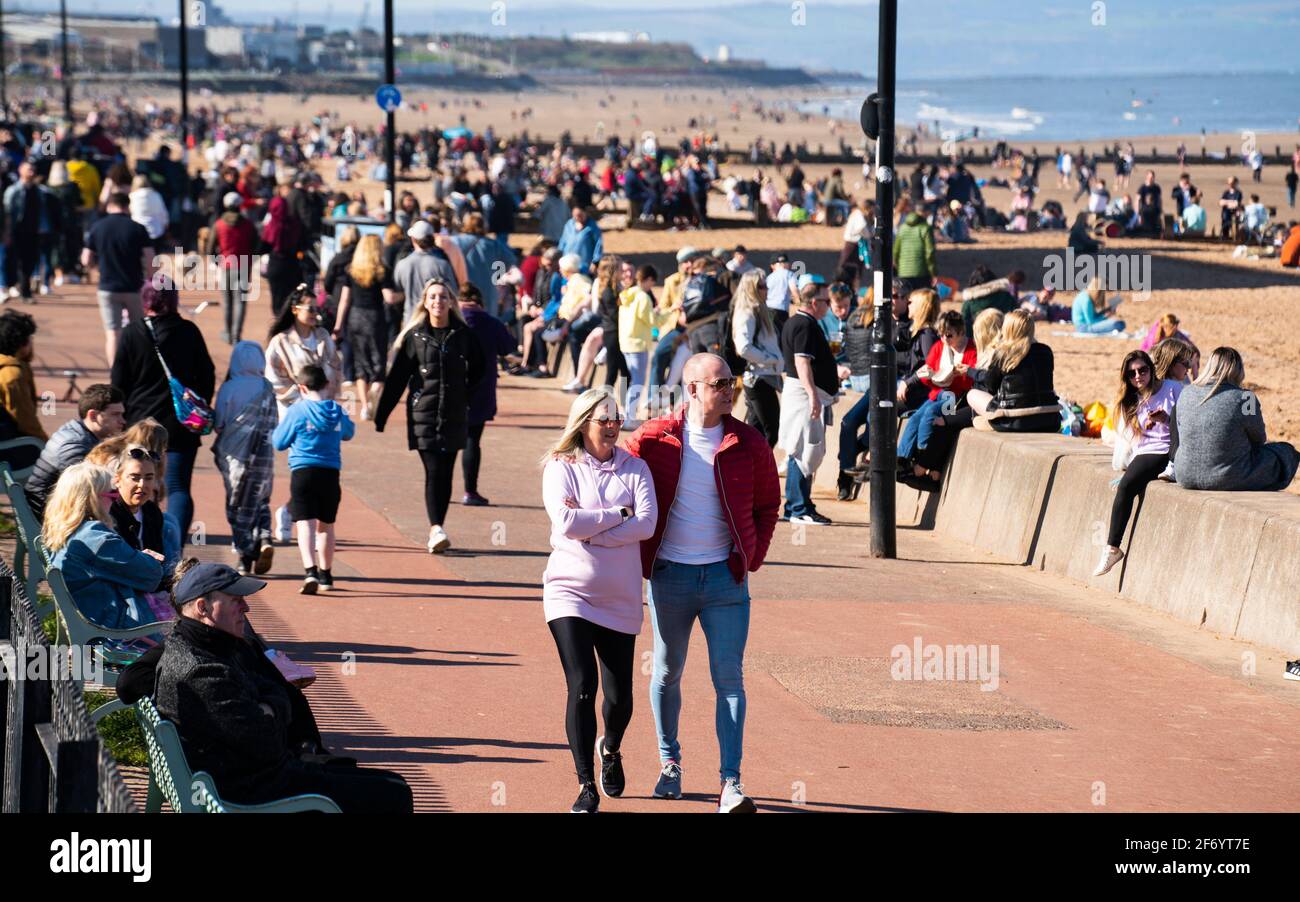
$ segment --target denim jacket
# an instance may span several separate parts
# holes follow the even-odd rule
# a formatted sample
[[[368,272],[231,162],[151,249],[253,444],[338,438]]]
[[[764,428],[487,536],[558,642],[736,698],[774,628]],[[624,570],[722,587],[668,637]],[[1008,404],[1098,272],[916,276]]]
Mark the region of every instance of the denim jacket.
[[[54,556],[53,565],[61,570],[68,588],[78,608],[87,619],[103,627],[121,629],[142,625],[153,620],[148,606],[138,595],[158,589],[163,577],[163,563],[134,548],[113,529],[96,520],[86,520]]]

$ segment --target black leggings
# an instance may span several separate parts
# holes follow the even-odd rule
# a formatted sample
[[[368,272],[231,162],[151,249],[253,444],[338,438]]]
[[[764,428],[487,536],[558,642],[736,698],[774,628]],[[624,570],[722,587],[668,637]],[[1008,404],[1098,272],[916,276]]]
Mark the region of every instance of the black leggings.
[[[608,629],[576,616],[557,618],[548,623],[559,652],[567,683],[566,732],[580,783],[594,782],[594,750],[596,739],[595,695],[599,682],[603,687],[602,717],[605,725],[606,749],[618,751],[633,710],[632,687],[636,636]]]
[[[467,440],[462,459],[462,474],[466,493],[477,493],[477,484],[481,460],[481,440],[486,422],[469,423]]]
[[[443,524],[450,503],[453,477],[458,450],[445,451],[428,449],[419,449],[419,454],[425,470],[425,497],[427,514],[431,526]]]
[[[606,350],[606,363],[605,386],[610,387],[616,385],[619,374],[630,381],[630,375],[625,358],[620,348],[617,329],[603,329],[603,346]]]
[[[780,401],[777,389],[768,381],[758,379],[752,388],[747,386],[743,389],[747,408],[745,422],[759,430],[765,437],[770,447],[774,447],[778,439],[780,416]]]
[[[1143,495],[1147,485],[1158,477],[1168,463],[1169,454],[1140,454],[1133,457],[1120,480],[1112,506],[1107,543],[1112,547],[1120,546],[1132,510],[1134,499]]]

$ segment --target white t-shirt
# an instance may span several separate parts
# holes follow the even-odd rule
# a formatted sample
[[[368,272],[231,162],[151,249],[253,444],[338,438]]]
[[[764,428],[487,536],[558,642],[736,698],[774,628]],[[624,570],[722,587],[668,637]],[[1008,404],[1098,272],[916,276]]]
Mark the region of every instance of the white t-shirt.
[[[708,428],[694,428],[687,420],[683,427],[684,449],[675,500],[671,508],[658,554],[658,558],[679,563],[701,565],[725,560],[729,557],[733,544],[727,518],[716,488],[713,461],[723,436],[723,424]]]

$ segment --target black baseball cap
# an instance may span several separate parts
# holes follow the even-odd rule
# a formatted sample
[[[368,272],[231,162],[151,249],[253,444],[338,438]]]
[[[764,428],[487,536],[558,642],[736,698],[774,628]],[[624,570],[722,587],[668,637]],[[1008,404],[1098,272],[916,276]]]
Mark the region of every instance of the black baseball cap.
[[[787,254],[782,252],[775,255],[772,262],[781,263],[789,263],[789,258]]]
[[[189,602],[218,590],[234,596],[246,596],[254,594],[266,587],[267,582],[252,577],[242,576],[233,568],[224,564],[206,562],[196,565],[184,573],[174,590],[174,602],[177,609]]]

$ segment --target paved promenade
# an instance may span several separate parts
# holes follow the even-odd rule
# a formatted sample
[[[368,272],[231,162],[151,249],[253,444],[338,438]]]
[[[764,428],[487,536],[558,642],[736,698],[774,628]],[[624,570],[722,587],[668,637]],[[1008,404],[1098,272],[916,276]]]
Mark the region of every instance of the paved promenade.
[[[750,580],[754,603],[747,660],[748,711],[743,777],[761,811],[1031,811],[1296,810],[1300,805],[1300,685],[1283,682],[1281,655],[1213,636],[1118,598],[1014,566],[917,530],[900,530],[897,562],[868,558],[867,505],[818,500],[837,525],[799,530],[779,523],[767,565]],[[564,680],[539,602],[550,528],[541,503],[538,455],[557,436],[570,400],[548,380],[504,379],[499,394],[501,414],[486,432],[481,487],[492,507],[451,509],[446,526],[454,546],[444,557],[426,555],[422,470],[407,446],[400,409],[381,436],[366,422],[345,449],[335,594],[298,596],[301,573],[296,548],[278,548],[270,585],[254,602],[250,618],[267,638],[321,674],[308,693],[329,743],[364,762],[393,767],[412,782],[419,811],[556,811],[566,809],[577,791],[563,729]],[[625,799],[604,801],[602,811],[709,811],[717,795],[717,748],[705,645],[697,630],[685,674],[682,730],[685,800],[670,803],[648,797],[659,767],[647,688],[652,643],[648,621],[638,641],[637,708],[623,748],[630,785]],[[65,368],[76,368],[83,386],[103,378],[102,335],[91,289],[78,285],[26,308],[38,318],[36,365],[40,389],[63,395]],[[983,645],[989,669],[980,680],[892,680],[892,648]],[[207,528],[202,557],[230,560],[221,483],[208,440],[193,478],[197,518]],[[220,311],[214,304],[198,316],[222,380],[228,349],[219,342]],[[247,337],[263,340],[269,302],[265,293],[249,312]],[[287,469],[280,458],[274,503],[287,499]],[[49,432],[74,412],[60,404],[47,418]],[[181,304],[191,309],[207,295],[187,294]]]

